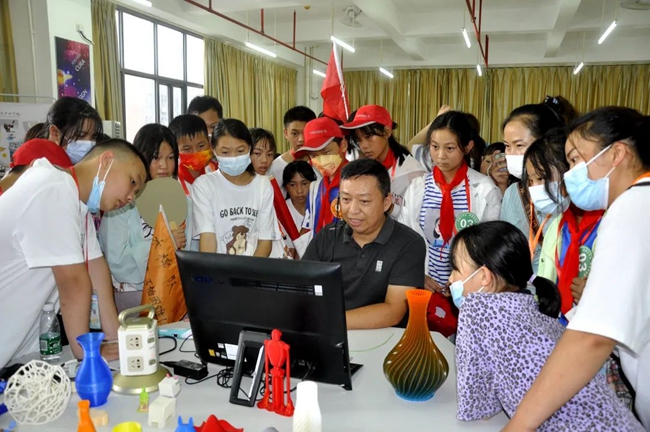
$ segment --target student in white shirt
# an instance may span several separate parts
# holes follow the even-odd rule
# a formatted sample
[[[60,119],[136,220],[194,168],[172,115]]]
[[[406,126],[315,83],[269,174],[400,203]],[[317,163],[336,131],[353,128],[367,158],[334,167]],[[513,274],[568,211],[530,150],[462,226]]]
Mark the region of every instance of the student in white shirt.
[[[576,165],[564,175],[565,185],[574,205],[588,211],[608,209],[598,230],[598,243],[588,280],[575,315],[553,352],[504,431],[533,431],[586,385],[600,370],[614,348],[618,347],[623,372],[636,392],[636,412],[645,428],[650,430],[650,282],[647,269],[650,258],[650,227],[645,220],[650,212],[650,118],[631,109],[620,107],[604,107],[585,115],[573,125],[565,149],[568,161]]]
[[[193,115],[200,117],[205,122],[208,132],[208,138],[211,139],[213,129],[216,125],[223,117],[223,108],[220,102],[212,96],[203,95],[194,97],[188,106],[187,113]]]
[[[305,144],[305,138],[303,132],[307,123],[312,120],[316,119],[316,114],[309,108],[302,106],[297,106],[288,110],[284,116],[284,128],[283,133],[290,145],[290,149],[286,152],[276,158],[273,162],[270,169],[270,174],[277,179],[281,179],[285,168],[288,164],[297,159],[293,156]],[[299,159],[308,161],[308,157],[304,155]]]
[[[149,226],[140,215],[134,203],[130,203],[123,208],[103,214],[99,232],[99,240],[103,250],[113,278],[116,291],[142,291],[153,235],[154,227]],[[157,124],[149,124],[142,127],[135,136],[133,145],[144,155],[148,169],[148,178],[152,180],[157,178],[172,177],[176,179],[178,175],[178,148],[175,137],[167,127]],[[179,227],[172,231],[178,249],[184,249],[188,243],[186,233],[186,227]]]
[[[429,128],[427,140],[430,144],[430,153],[435,166],[433,172],[413,181],[406,193],[400,221],[422,235],[427,244],[427,256],[425,266],[425,284],[428,289],[449,296],[445,287],[451,273],[449,249],[454,233],[461,229],[483,221],[498,219],[501,202],[501,193],[491,179],[468,167],[467,156],[474,144],[474,132],[466,115],[457,111],[448,111],[435,119]]]
[[[265,175],[270,174],[269,169],[273,161],[274,156],[276,152],[276,144],[274,136],[270,131],[260,128],[251,128],[250,133],[253,141],[253,145],[251,153],[251,162],[256,173],[260,175]],[[277,178],[278,182],[281,178]]]
[[[403,203],[404,195],[412,180],[423,176],[426,172],[420,164],[411,156],[406,148],[397,142],[393,134],[397,124],[393,122],[388,111],[379,105],[367,105],[358,109],[352,121],[342,125],[341,129],[351,130],[351,141],[358,147],[365,157],[379,161],[387,170],[391,179],[391,191],[393,199],[393,204],[389,214],[396,220],[399,216]]]
[[[251,163],[250,152],[253,144],[249,130],[243,122],[235,119],[224,119],[215,126],[212,139],[212,146],[219,165],[219,170],[199,177],[194,183],[191,194],[194,205],[194,235],[200,235],[200,251],[264,257],[269,257],[272,247],[272,241],[276,240],[277,220],[273,206],[273,189],[268,177],[256,175]]]
[[[283,173],[283,185],[287,192],[288,197],[286,202],[298,231],[301,230],[306,212],[307,205],[307,201],[311,183],[317,180],[311,165],[303,161],[294,161],[287,165]]]
[[[39,320],[43,305],[47,302],[59,303],[67,337],[70,342],[73,354],[80,359],[84,351],[76,341],[76,337],[89,331],[90,308],[92,291],[97,291],[101,324],[107,340],[116,339],[118,324],[109,270],[99,248],[94,225],[89,213],[115,210],[133,201],[136,194],[146,180],[146,172],[142,156],[126,141],[113,139],[95,145],[80,163],[68,170],[57,169],[45,159],[36,160],[32,166],[0,200],[0,276],[0,354],[0,367],[5,366],[13,359],[38,350]],[[118,357],[117,344],[106,344],[101,347],[101,354],[109,361]]]

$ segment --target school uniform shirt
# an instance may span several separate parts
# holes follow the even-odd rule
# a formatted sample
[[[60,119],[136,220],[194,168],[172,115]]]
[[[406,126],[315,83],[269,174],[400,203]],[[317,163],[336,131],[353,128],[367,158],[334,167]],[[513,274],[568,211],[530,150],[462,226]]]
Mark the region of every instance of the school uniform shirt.
[[[412,155],[407,155],[404,160],[404,161],[400,166],[398,160],[396,161],[396,165],[388,170],[389,175],[391,179],[391,191],[393,198],[393,202],[394,206],[390,216],[398,221],[404,201],[404,196],[408,188],[413,180],[421,177],[427,173],[416,159]]]
[[[439,228],[440,210],[442,199],[442,192],[434,180],[433,174],[429,173],[413,181],[405,195],[405,201],[400,217],[400,221],[416,231],[425,239],[427,246],[427,253],[424,267],[425,273],[441,284],[447,284],[451,271],[449,252],[450,244],[443,241]],[[452,190],[452,197],[457,230],[480,222],[498,219],[501,203],[501,192],[491,179],[468,167],[467,180],[462,182]],[[469,184],[469,192],[465,186]]]
[[[530,216],[526,214],[518,187],[518,182],[509,186],[503,196],[503,200],[499,219],[510,223],[517,227],[525,236],[529,241],[530,233]],[[537,274],[542,246],[539,243],[535,249],[532,263],[533,271]],[[545,215],[539,212],[535,212],[539,225],[544,221]],[[548,221],[542,229],[542,233],[545,237],[549,226]]]
[[[604,215],[598,231],[598,246],[593,258],[591,271],[575,315],[568,325],[569,329],[609,337],[617,342],[623,371],[636,393],[635,409],[646,429],[650,430],[650,277],[647,272],[650,261],[650,226],[645,222],[650,210],[650,179],[645,178],[616,199]]]
[[[321,194],[325,193],[325,188],[322,177],[318,179],[310,184],[310,189],[308,194],[307,205],[301,229],[309,230],[309,239],[313,238],[319,231],[317,227],[321,211]],[[328,202],[331,207],[339,196],[339,187],[334,187],[329,190]],[[339,222],[339,218],[334,217],[332,222]]]
[[[299,232],[301,230],[302,226],[305,216],[298,211],[295,207],[290,198],[289,197],[286,201],[288,207],[295,225]]]
[[[248,185],[242,186],[233,184],[222,175],[221,170],[203,175],[196,180],[191,191],[194,205],[194,235],[199,235],[205,233],[215,233],[217,241],[217,253],[252,256],[256,250],[259,240],[277,240],[277,227],[278,223],[273,204],[274,191],[269,180],[266,176],[255,175],[252,181]]]
[[[470,293],[460,307],[456,340],[457,396],[458,407],[457,418],[464,421],[475,421],[490,417],[502,411],[511,417],[530,388],[562,335],[564,328],[558,321],[541,313],[533,295],[513,292],[495,293]],[[642,432],[643,428],[607,384],[606,378],[598,373],[590,382],[539,427],[537,431],[611,431]]]
[[[0,290],[0,344],[0,368],[6,366],[10,360],[39,350],[39,319],[45,302],[55,303],[55,311],[59,309],[58,301],[59,297],[51,267],[83,263],[102,256],[95,229],[86,205],[79,200],[79,191],[72,176],[52,165],[44,158],[36,161],[2,197],[0,204]]]

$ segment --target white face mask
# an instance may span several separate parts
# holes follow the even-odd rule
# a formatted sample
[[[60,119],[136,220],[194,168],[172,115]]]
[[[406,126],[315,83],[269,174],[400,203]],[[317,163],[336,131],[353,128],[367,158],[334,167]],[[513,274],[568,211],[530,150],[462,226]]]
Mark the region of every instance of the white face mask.
[[[483,267],[480,267],[475,271],[468,277],[464,280],[460,280],[453,282],[450,286],[450,291],[453,301],[457,308],[461,309],[460,308],[465,298],[464,294],[464,284],[475,276],[479,271]],[[483,286],[476,292],[481,292],[485,287]]]
[[[519,179],[523,178],[522,177],[523,171],[523,163],[524,155],[506,155],[507,168],[510,174],[514,176]]]
[[[72,164],[77,164],[94,146],[96,142],[92,140],[73,140],[68,143],[65,150],[71,160]]]
[[[544,185],[529,186],[528,189],[530,196],[536,210],[537,210],[544,214],[558,214],[562,213],[568,209],[570,202],[569,198],[561,195],[559,182],[550,182],[548,184],[551,195],[548,194]],[[555,200],[559,201],[559,205]]]

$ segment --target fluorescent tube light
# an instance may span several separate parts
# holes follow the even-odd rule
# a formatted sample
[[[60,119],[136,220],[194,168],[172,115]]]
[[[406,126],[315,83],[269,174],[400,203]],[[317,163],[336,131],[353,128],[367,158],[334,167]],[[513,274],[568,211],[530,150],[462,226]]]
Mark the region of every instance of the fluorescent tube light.
[[[353,53],[355,52],[355,48],[339,39],[332,35],[330,38],[332,42]]]
[[[315,74],[321,77],[325,78],[326,76],[326,74],[318,70],[314,69],[313,72]]]
[[[614,29],[616,26],[616,21],[613,21],[608,28],[607,28],[598,41],[598,44],[602,44],[604,41]]]
[[[482,76],[482,69],[480,65],[481,64],[477,64],[476,68],[477,68],[478,75],[481,76]]]
[[[271,51],[253,44],[249,42],[245,42],[245,44],[248,48],[252,49],[269,56],[275,58],[277,57],[277,54]]]
[[[145,6],[152,7],[152,2],[148,0],[132,0],[136,3],[137,3],[141,4]]]
[[[462,31],[463,36],[466,44],[468,48],[471,48],[471,43],[467,32],[465,28],[463,28]]]
[[[381,73],[392,79],[393,77],[394,79],[394,75],[390,72],[382,67],[380,67],[379,70]]]
[[[583,67],[584,66],[584,62],[581,62],[579,65],[574,68],[573,74],[576,75],[578,74]]]

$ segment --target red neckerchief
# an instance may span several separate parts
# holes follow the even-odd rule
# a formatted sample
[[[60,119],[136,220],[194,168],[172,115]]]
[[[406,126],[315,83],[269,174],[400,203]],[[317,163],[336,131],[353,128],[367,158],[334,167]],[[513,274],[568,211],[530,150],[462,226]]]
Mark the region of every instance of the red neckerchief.
[[[561,231],[562,226],[566,223],[568,227],[570,235],[570,243],[566,251],[563,264],[558,276],[558,287],[561,297],[561,310],[565,315],[573,306],[573,297],[571,291],[571,286],[573,279],[579,274],[579,250],[583,242],[587,240],[591,231],[601,219],[604,213],[604,210],[592,211],[583,211],[572,205],[569,209],[563,213],[562,219],[559,226]],[[582,219],[578,225],[576,215],[582,213]]]
[[[330,181],[329,177],[323,177],[323,179],[320,194],[320,207],[319,218],[315,233],[320,231],[325,226],[332,222],[335,217],[340,218],[340,214],[335,215],[332,211],[332,207],[329,198],[331,190],[336,187],[340,186],[341,169],[347,164],[347,160],[344,157],[342,162],[334,176],[334,178]],[[339,203],[336,203],[337,209]]]
[[[186,195],[190,195],[186,184],[187,183],[191,185],[194,183],[195,179],[189,171],[190,170],[183,165],[179,164],[178,169],[178,177],[185,191]],[[199,176],[205,174],[205,167],[199,171]]]
[[[468,168],[467,164],[463,161],[451,182],[447,183],[441,170],[436,166],[433,171],[434,180],[438,185],[442,193],[442,199],[440,213],[440,223],[439,225],[441,234],[446,245],[450,242],[453,234],[455,219],[453,200],[451,193],[453,189],[466,179]]]
[[[1,187],[0,188],[0,197],[3,193],[3,191]]]

